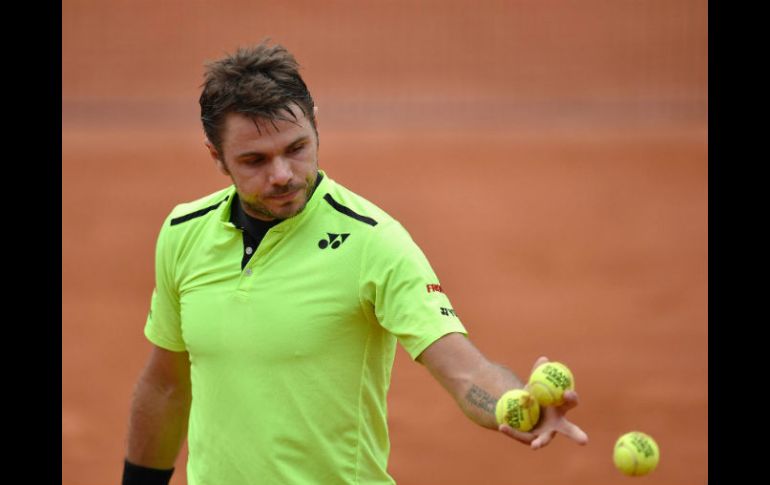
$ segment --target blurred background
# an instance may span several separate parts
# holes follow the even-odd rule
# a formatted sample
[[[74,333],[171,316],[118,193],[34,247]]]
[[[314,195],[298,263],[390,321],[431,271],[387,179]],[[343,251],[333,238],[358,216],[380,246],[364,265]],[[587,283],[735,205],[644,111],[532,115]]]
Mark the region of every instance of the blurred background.
[[[391,439],[390,472],[400,485],[529,483],[534,485],[626,483],[610,459],[615,438],[628,431],[641,430],[657,438],[663,459],[646,484],[707,483],[708,98],[707,0],[586,0],[578,1],[352,0],[264,2],[251,0],[62,0],[62,484],[91,485],[119,482],[132,389],[151,349],[142,332],[152,291],[154,240],[167,213],[179,202],[192,200],[230,184],[215,169],[204,147],[197,102],[205,62],[268,37],[294,52],[319,109],[320,165],[332,178],[375,203],[401,221],[426,253],[475,344],[490,358],[505,365],[525,379],[539,354],[567,363],[574,372],[581,403],[571,416],[591,437],[583,448],[561,439],[536,452],[468,421],[441,387],[399,347],[389,399]],[[185,484],[185,450],[171,484]]]

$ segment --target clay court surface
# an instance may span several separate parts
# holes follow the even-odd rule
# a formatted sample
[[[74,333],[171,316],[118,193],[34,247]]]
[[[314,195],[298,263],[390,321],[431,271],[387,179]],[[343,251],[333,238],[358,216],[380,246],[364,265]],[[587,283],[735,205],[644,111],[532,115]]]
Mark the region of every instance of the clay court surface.
[[[603,61],[564,40],[563,46],[593,68],[590,75],[570,72],[578,81],[535,82],[546,68],[530,68],[530,77],[513,75],[514,66],[497,68],[475,86],[448,67],[431,69],[391,54],[391,69],[376,70],[377,63],[366,64],[366,49],[389,54],[379,26],[363,11],[335,10],[314,14],[326,27],[356,25],[349,35],[360,41],[370,24],[374,41],[353,46],[347,54],[367,67],[355,79],[341,57],[318,60],[326,50],[346,43],[339,28],[314,44],[297,33],[313,23],[308,13],[290,30],[286,19],[273,31],[248,36],[246,22],[237,20],[239,2],[202,20],[172,2],[161,18],[151,15],[149,2],[117,3],[110,9],[88,1],[64,2],[62,212],[62,484],[91,485],[119,482],[131,394],[150,348],[142,333],[153,286],[153,250],[158,227],[174,204],[200,197],[229,184],[215,169],[204,148],[195,105],[203,61],[268,34],[295,50],[319,107],[320,165],[332,178],[384,208],[403,223],[427,255],[474,342],[487,356],[525,377],[539,354],[567,363],[574,372],[581,403],[570,415],[591,437],[585,448],[560,438],[538,452],[468,421],[441,387],[399,347],[388,401],[391,442],[390,472],[400,485],[706,484],[708,476],[707,376],[708,192],[705,73],[680,70],[668,75],[646,74],[658,91],[649,93],[629,82],[635,72],[623,69],[596,72]],[[634,429],[656,437],[663,459],[654,474],[643,479],[626,478],[613,468],[611,456],[615,438]],[[630,33],[618,42],[657,70],[675,69],[677,59],[706,41],[701,2],[677,2],[701,13],[688,24],[691,44],[670,49],[658,66]],[[598,23],[587,32],[566,29],[585,46],[604,45],[597,36],[629,32],[623,25],[609,28],[588,14],[577,21]],[[537,36],[537,24],[527,38],[538,41],[558,74],[557,47]],[[677,40],[649,9],[646,19],[659,30],[649,38]],[[569,91],[582,83],[606,95],[603,102]],[[567,26],[570,14],[541,10],[538,24],[552,17]],[[381,22],[399,22],[394,6],[378,10]],[[186,484],[183,452],[171,484]],[[505,80],[519,81],[521,97],[505,96]],[[425,41],[413,23],[399,26],[415,40]],[[213,24],[227,21],[231,29],[217,37]],[[163,33],[162,24],[174,18],[175,30]],[[594,8],[612,9],[610,3],[593,1]],[[524,65],[536,57],[521,50]],[[454,20],[430,17],[444,26]],[[334,69],[345,72],[342,87]],[[624,12],[610,12],[622,21]]]

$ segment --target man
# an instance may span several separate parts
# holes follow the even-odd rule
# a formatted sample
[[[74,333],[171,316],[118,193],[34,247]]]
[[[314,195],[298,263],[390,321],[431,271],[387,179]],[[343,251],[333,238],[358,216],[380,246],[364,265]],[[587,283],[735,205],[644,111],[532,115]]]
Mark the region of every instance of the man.
[[[207,148],[218,169],[232,180],[232,186],[173,209],[162,226],[156,247],[156,284],[144,333],[155,346],[136,389],[131,412],[123,484],[168,483],[183,440],[188,435],[188,484],[195,485],[280,484],[394,484],[386,469],[389,446],[386,418],[386,398],[397,341],[445,387],[468,417],[481,426],[500,431],[536,449],[545,445],[559,432],[584,445],[588,436],[563,416],[578,400],[572,391],[561,408],[546,408],[537,429],[527,433],[496,425],[494,403],[508,389],[524,387],[515,374],[489,361],[472,345],[428,261],[404,228],[381,209],[333,181],[318,165],[316,109],[292,55],[283,48],[262,43],[208,65],[200,103]]]

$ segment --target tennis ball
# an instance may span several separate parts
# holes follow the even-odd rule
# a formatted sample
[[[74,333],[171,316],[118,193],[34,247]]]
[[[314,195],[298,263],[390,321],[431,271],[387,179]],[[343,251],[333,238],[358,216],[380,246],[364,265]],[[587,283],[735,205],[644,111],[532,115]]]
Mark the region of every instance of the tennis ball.
[[[498,424],[506,424],[521,431],[529,431],[537,424],[540,414],[540,407],[536,400],[532,397],[530,393],[523,389],[513,389],[506,392],[501,396],[496,405],[496,417]]]
[[[537,367],[531,374],[527,387],[528,391],[535,397],[540,405],[545,406],[558,406],[564,403],[563,395],[566,390],[574,390],[575,387],[572,372],[563,364],[559,362],[545,362]]]
[[[622,435],[616,442],[613,455],[613,460],[616,467],[623,473],[629,476],[640,476],[645,475],[654,471],[658,463],[660,455],[658,445],[652,437],[642,432],[634,431]]]

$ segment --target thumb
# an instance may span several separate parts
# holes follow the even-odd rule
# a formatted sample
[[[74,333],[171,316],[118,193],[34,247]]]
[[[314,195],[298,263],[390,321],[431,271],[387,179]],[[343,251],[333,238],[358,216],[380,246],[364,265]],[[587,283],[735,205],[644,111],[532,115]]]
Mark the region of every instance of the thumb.
[[[544,363],[548,362],[550,360],[545,356],[540,356],[535,362],[531,370],[530,375],[534,373],[535,369]],[[528,378],[529,380],[529,375]]]

